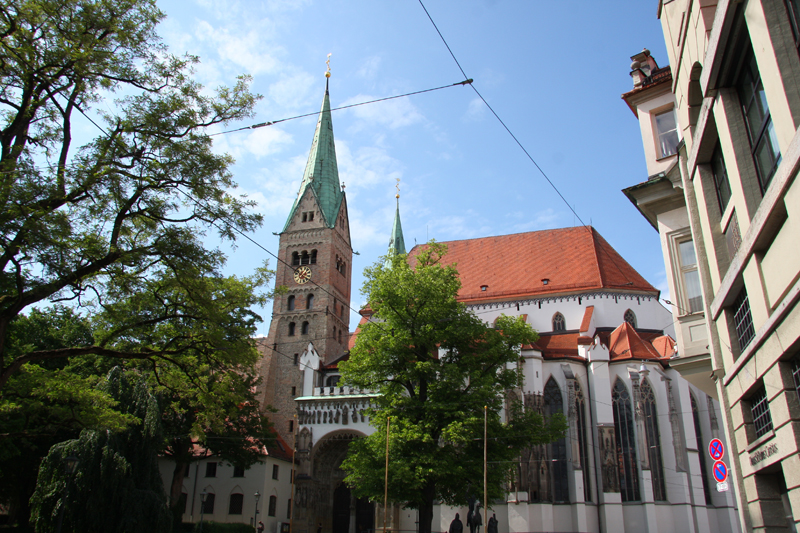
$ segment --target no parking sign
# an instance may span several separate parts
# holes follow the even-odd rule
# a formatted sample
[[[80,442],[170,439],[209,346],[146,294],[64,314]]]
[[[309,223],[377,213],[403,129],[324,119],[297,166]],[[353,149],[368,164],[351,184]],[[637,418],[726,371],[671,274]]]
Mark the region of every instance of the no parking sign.
[[[712,470],[713,475],[715,479],[718,483],[723,483],[727,480],[728,474],[728,468],[726,464],[722,461],[717,460],[714,464]]]
[[[724,446],[720,439],[713,439],[710,443],[708,448],[709,454],[714,461],[719,461],[723,458],[724,454]]]

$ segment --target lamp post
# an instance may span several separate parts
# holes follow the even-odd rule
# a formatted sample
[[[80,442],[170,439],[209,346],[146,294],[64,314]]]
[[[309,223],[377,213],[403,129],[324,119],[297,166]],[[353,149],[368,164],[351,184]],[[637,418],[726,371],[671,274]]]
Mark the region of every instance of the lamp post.
[[[61,533],[63,518],[68,496],[70,482],[77,469],[79,463],[79,459],[73,455],[71,455],[63,459],[66,478],[64,493],[58,519],[56,530],[57,533]]]
[[[202,533],[205,505],[208,494],[205,490],[201,493],[201,505],[200,520],[199,533]]]
[[[259,512],[258,509],[258,503],[260,496],[260,494],[257,490],[254,495],[255,501],[255,509],[253,522],[254,528],[256,528],[257,530],[258,524],[257,517]]]

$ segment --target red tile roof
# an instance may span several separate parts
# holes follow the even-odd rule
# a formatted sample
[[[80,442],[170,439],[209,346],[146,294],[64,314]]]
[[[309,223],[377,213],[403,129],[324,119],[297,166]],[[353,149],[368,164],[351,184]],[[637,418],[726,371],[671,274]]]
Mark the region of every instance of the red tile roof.
[[[582,332],[587,332],[589,328],[591,321],[592,315],[593,317],[594,306],[586,306],[585,311],[579,331]]]
[[[599,234],[593,227],[575,227],[457,241],[443,242],[449,248],[443,262],[457,265],[462,284],[459,294],[459,300],[466,303],[579,292],[588,290],[607,289],[658,294],[657,290],[636,272]],[[417,245],[408,253],[412,257],[418,255],[427,245]],[[480,290],[483,285],[488,286],[485,291]]]
[[[676,342],[670,336],[666,335],[662,335],[652,340],[651,342],[656,350],[661,356],[666,358],[670,358],[674,355],[675,351]]]
[[[609,335],[608,344],[610,355],[610,359],[613,361],[629,359],[644,360],[661,360],[662,356],[653,346],[650,342],[643,340],[637,331],[628,322],[624,322]]]

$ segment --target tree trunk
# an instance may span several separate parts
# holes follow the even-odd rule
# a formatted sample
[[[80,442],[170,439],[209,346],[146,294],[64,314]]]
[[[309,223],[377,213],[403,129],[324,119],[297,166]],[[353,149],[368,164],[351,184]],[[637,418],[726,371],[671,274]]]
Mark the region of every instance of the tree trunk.
[[[175,464],[169,495],[169,507],[173,517],[173,530],[177,531],[182,521],[182,516],[185,510],[180,506],[182,491],[182,487],[185,476],[186,469],[189,464],[189,460],[187,460],[185,455],[181,454],[174,458]]]
[[[435,483],[429,480],[422,489],[423,501],[419,509],[419,533],[431,533],[432,529],[433,510],[435,495]]]

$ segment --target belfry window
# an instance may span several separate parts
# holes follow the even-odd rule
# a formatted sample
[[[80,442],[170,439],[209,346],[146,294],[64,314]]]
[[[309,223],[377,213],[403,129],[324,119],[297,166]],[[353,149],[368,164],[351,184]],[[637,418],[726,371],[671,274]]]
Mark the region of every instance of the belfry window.
[[[655,501],[666,501],[667,497],[664,479],[663,462],[661,452],[659,428],[658,427],[658,415],[655,400],[655,396],[651,386],[649,380],[643,379],[640,388],[643,410],[646,441],[649,457],[654,497]]]
[[[565,436],[548,445],[550,449],[550,477],[552,489],[552,497],[554,502],[569,502],[569,490],[567,460],[567,453]],[[556,413],[563,413],[563,399],[561,391],[556,381],[551,377],[546,384],[543,395],[546,416],[551,416]]]
[[[637,467],[636,444],[630,394],[622,381],[618,377],[612,390],[612,405],[620,482],[622,502],[640,501],[640,493]]]
[[[315,249],[311,251],[310,256],[310,264],[316,264],[317,260],[317,250]]]
[[[298,266],[300,263],[300,256],[298,252],[293,252],[291,258],[292,256],[291,262],[292,266]]]
[[[306,265],[310,264],[310,257],[308,252],[307,251],[303,251],[300,257],[300,261],[301,265]]]
[[[552,322],[552,328],[554,332],[565,331],[566,329],[564,316],[558,311],[553,317]]]

